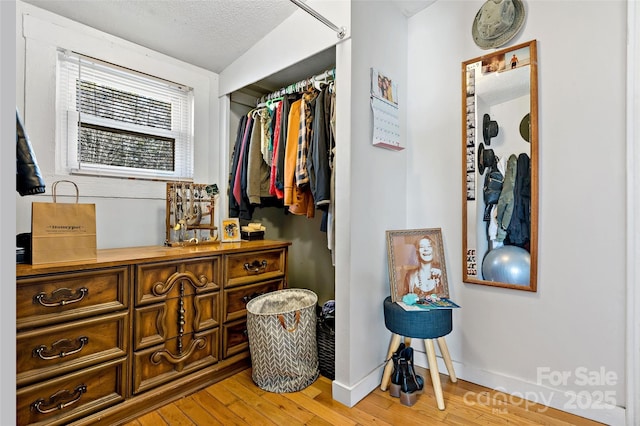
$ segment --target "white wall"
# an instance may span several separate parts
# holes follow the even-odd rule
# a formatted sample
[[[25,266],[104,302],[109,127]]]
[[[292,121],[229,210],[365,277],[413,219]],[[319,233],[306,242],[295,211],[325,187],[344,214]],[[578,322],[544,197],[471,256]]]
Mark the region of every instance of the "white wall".
[[[405,144],[409,85],[407,81],[407,19],[390,1],[352,1],[351,73],[349,109],[351,113],[345,118],[340,110],[338,125],[349,125],[348,139],[338,140],[337,169],[336,175],[338,190],[344,195],[336,201],[337,219],[343,228],[337,231],[339,248],[336,264],[336,323],[345,329],[338,329],[336,335],[336,359],[341,360],[336,366],[336,378],[333,389],[334,398],[348,405],[353,405],[380,384],[381,368],[385,359],[391,334],[384,326],[383,301],[390,293],[389,287],[385,230],[405,228],[407,196],[405,182],[407,151],[392,151],[372,146],[372,113],[370,103],[370,68],[374,67],[397,83],[402,140]],[[343,95],[338,86],[338,96]]]
[[[48,187],[46,195],[20,197],[16,194],[17,213],[16,232],[30,232],[31,202],[51,200],[50,186],[55,180],[70,179],[78,184],[82,203],[96,203],[97,233],[98,248],[103,248],[162,244],[165,239],[166,183],[152,181],[69,175],[56,168],[55,92],[56,48],[61,47],[187,85],[194,88],[195,183],[222,183],[219,177],[218,108],[218,75],[160,54],[18,1],[16,5],[16,104],[21,113],[42,174]]]
[[[582,1],[576,14],[576,1],[525,1],[527,16],[523,29],[509,45],[538,39],[540,168],[538,293],[531,293],[462,283],[461,186],[461,62],[488,53],[475,46],[469,30],[481,2],[441,0],[409,20],[409,38],[408,193],[421,195],[407,198],[407,223],[408,227],[439,226],[443,229],[451,295],[463,308],[454,312],[454,331],[447,339],[458,377],[508,392],[526,394],[530,399],[611,424],[624,422],[625,390],[625,193],[625,47],[626,3],[622,1]],[[596,375],[602,370],[617,377],[604,386],[582,385],[576,374],[578,367]],[[564,384],[554,384],[538,375],[539,368],[572,374]],[[615,402],[616,408],[597,409],[596,402]],[[581,395],[580,405],[570,396]]]

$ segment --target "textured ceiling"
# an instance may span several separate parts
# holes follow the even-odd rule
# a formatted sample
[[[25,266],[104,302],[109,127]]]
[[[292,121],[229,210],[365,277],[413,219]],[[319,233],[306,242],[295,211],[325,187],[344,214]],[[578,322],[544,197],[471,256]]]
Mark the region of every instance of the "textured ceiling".
[[[287,0],[105,0],[23,0],[25,2],[137,44],[218,73],[298,9],[296,5]]]
[[[298,9],[290,0],[22,0],[27,3],[134,43],[214,72],[219,73]],[[262,91],[273,90],[307,77],[308,72],[326,69],[335,65],[335,52],[333,48],[317,55],[265,79],[258,83],[255,88]],[[437,0],[385,0],[391,2],[409,17],[430,5]],[[382,0],[355,0],[365,2]]]

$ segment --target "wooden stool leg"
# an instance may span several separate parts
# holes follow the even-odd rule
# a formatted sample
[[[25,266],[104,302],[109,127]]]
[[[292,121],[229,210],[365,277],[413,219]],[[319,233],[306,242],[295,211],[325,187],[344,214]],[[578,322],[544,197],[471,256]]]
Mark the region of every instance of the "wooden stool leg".
[[[384,370],[381,383],[381,390],[386,391],[388,387],[391,377],[393,370],[393,364],[392,357],[393,353],[397,350],[400,345],[401,336],[397,334],[393,333],[392,336],[387,356],[387,361]]]
[[[444,337],[438,337],[437,341],[450,378],[451,382],[455,383],[457,380],[450,355],[448,349],[446,342]]]
[[[436,357],[434,344],[432,339],[424,339],[425,346],[429,365],[429,369],[433,385],[438,408],[443,411],[445,408],[443,393],[440,380]]]

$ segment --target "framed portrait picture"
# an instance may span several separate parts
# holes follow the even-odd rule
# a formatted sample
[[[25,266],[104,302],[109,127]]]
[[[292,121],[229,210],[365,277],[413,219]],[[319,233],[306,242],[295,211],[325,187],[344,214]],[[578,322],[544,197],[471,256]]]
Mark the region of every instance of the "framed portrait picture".
[[[241,236],[239,220],[238,218],[228,218],[222,220],[221,233],[221,242],[237,242],[241,241]]]
[[[449,298],[449,294],[441,228],[428,228],[426,229],[398,230],[390,230],[386,231],[388,255],[388,263],[391,297],[393,302],[402,301],[402,297],[409,293],[416,293],[421,300],[435,293],[440,298]]]

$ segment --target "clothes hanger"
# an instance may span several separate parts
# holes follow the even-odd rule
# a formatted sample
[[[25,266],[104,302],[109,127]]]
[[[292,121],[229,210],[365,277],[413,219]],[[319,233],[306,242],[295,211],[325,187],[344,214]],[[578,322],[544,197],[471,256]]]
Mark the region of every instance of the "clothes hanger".
[[[284,98],[280,96],[280,97],[273,98],[266,101],[266,107],[270,109],[271,110],[273,110],[277,105],[277,104]]]

